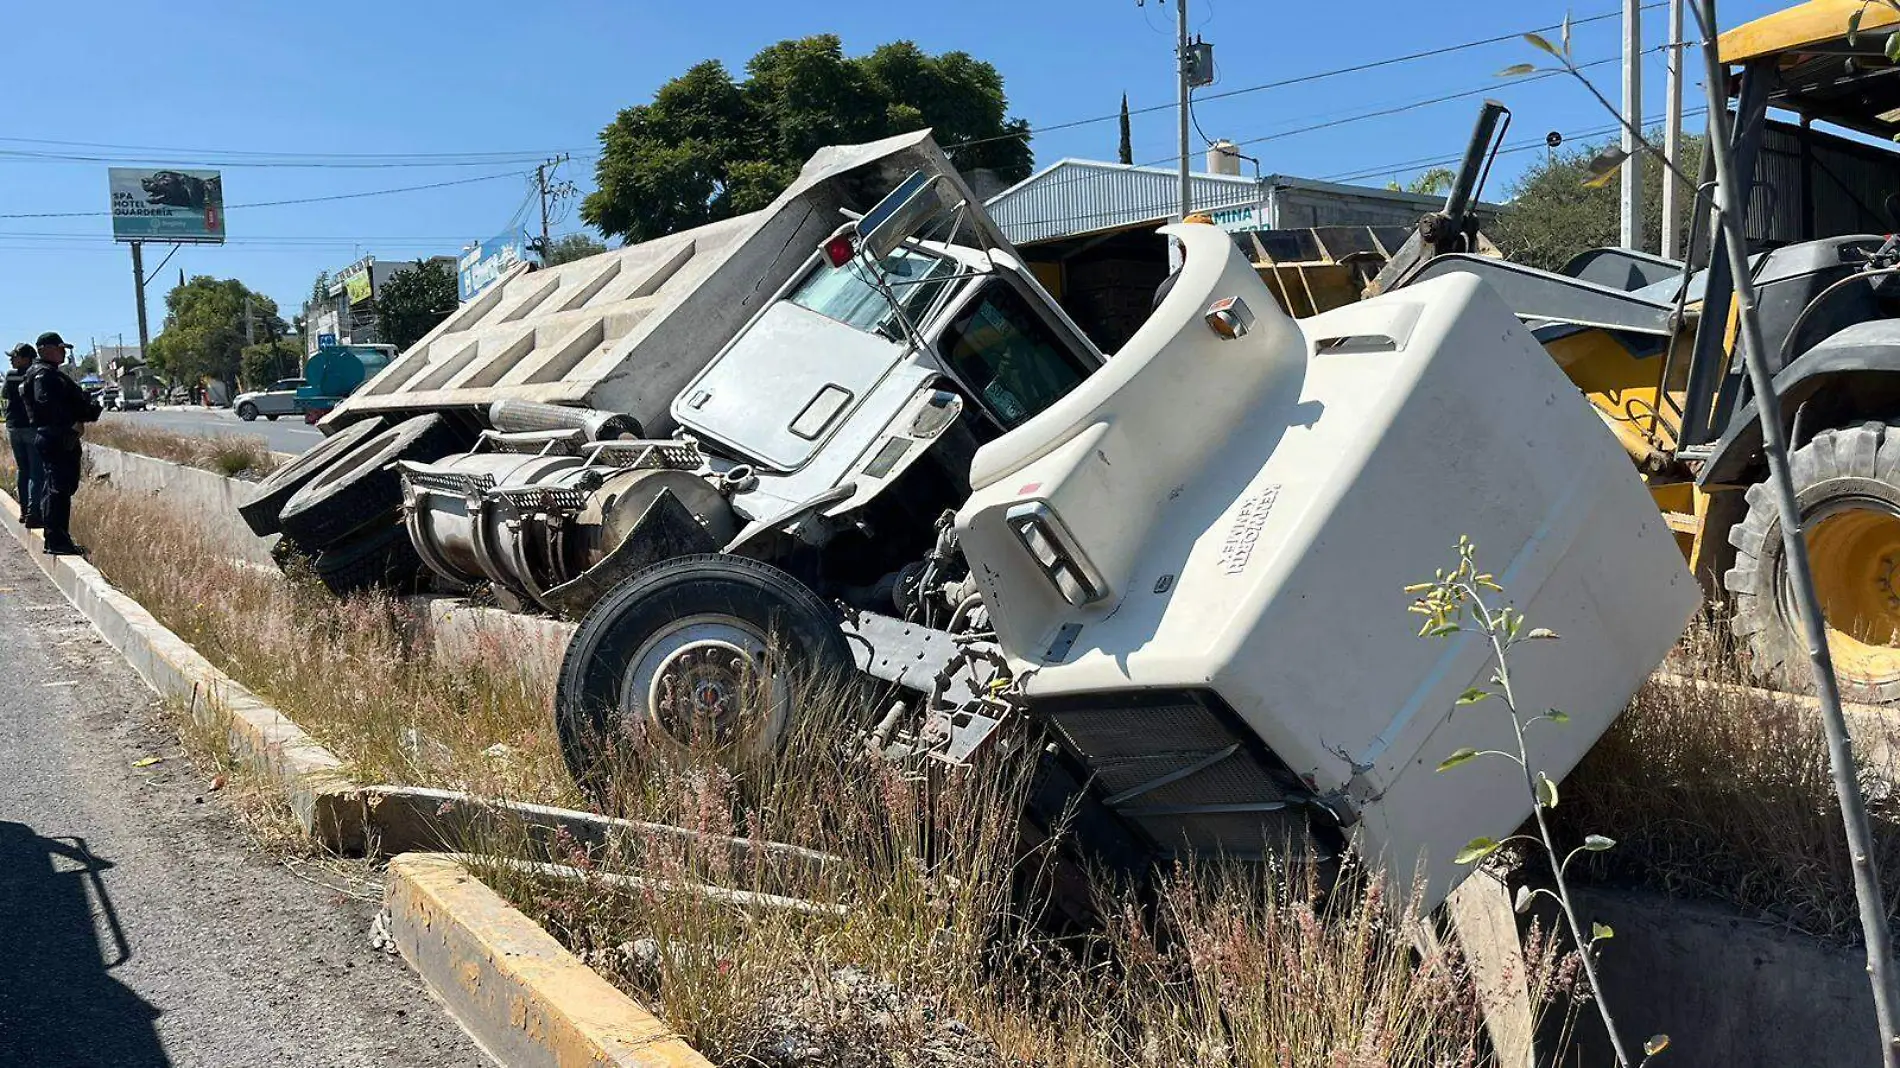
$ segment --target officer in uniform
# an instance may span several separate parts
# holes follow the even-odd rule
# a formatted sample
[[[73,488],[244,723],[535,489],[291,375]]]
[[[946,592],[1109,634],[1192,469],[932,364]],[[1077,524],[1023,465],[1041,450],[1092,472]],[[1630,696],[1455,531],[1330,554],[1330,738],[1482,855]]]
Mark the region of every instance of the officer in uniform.
[[[21,389],[27,371],[38,358],[34,346],[23,342],[8,351],[10,366],[5,375],[3,399],[6,407],[5,422],[17,475],[17,497],[25,527],[32,528],[43,526],[39,515],[43,485],[35,440],[36,436]]]
[[[97,419],[101,411],[81,387],[61,370],[69,348],[57,332],[46,332],[35,341],[40,360],[29,369],[20,388],[35,430],[35,444],[44,480],[39,514],[44,524],[44,550],[51,555],[83,555],[85,549],[72,539],[69,529],[71,500],[79,485],[82,454],[79,426]]]

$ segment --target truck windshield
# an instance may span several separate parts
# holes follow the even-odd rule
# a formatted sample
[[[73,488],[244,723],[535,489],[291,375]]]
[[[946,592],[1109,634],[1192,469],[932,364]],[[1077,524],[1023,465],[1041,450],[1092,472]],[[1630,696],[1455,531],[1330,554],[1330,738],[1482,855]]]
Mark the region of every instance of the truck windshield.
[[[1012,286],[996,280],[985,287],[980,297],[965,307],[941,338],[941,351],[955,375],[977,393],[1006,429],[1012,429],[1048,407],[1081,383],[1091,370]]]
[[[897,320],[897,310],[875,286],[868,267],[856,259],[842,269],[820,265],[790,296],[791,302],[837,321],[897,341],[904,337]],[[955,269],[948,260],[902,248],[880,261],[878,266],[902,310],[915,321],[928,309]]]

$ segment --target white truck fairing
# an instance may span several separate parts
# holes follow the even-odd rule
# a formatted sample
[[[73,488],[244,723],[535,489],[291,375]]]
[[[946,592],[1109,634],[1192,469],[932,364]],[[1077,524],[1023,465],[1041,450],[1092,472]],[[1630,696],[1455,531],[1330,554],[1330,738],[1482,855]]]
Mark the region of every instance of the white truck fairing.
[[[1358,847],[1405,881],[1419,864],[1434,903],[1464,874],[1451,858],[1472,837],[1509,835],[1531,812],[1521,773],[1504,760],[1478,760],[1441,775],[1434,767],[1459,746],[1514,749],[1507,719],[1495,703],[1452,709],[1459,693],[1489,678],[1489,648],[1475,633],[1423,640],[1402,588],[1451,565],[1458,537],[1469,535],[1516,605],[1564,640],[1520,648],[1512,665],[1517,692],[1532,714],[1557,706],[1571,723],[1531,732],[1531,765],[1560,778],[1584,755],[1671,646],[1700,601],[1696,585],[1625,453],[1501,300],[1475,279],[1445,278],[1297,322],[1288,318],[1228,237],[1211,226],[1166,228],[1185,244],[1187,264],[1161,308],[1104,369],[1047,410],[978,452],[957,530],[999,637],[1032,702],[1074,708],[1098,694],[1120,711],[1089,729],[1141,736],[1148,752],[1166,748],[1168,723],[1211,724],[1219,715],[1180,717],[1180,700],[1145,710],[1129,694],[1210,694],[1289,772],[1355,826]],[[1258,852],[1266,813],[1283,798],[1260,777],[1232,776],[1220,789],[1133,817],[1161,846]],[[1246,755],[1206,742],[1204,756],[1183,742],[1170,790]],[[1251,330],[1226,340],[1200,320],[1214,302],[1232,296],[1251,312]],[[1031,514],[1074,565],[1059,587],[1032,554],[1050,549],[1018,529]]]

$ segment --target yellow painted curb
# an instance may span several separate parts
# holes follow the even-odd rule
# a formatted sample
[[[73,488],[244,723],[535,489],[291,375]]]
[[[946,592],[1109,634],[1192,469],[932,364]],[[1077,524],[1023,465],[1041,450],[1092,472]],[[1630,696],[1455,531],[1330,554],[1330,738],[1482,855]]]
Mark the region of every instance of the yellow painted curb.
[[[359,787],[344,774],[341,761],[290,719],[220,670],[154,617],[145,607],[115,587],[84,558],[44,555],[41,535],[21,525],[19,507],[11,496],[0,492],[0,522],[59,589],[156,693],[190,702],[193,717],[206,726],[227,725],[229,747],[248,767],[279,784],[305,832],[333,850],[358,853],[364,846],[364,809]]]
[[[457,859],[431,854],[403,854],[389,863],[385,894],[391,934],[404,957],[446,1003],[463,1026],[501,1063],[512,1066],[612,1066],[616,1068],[713,1068],[710,1063],[660,1020],[622,993],[468,872]]]

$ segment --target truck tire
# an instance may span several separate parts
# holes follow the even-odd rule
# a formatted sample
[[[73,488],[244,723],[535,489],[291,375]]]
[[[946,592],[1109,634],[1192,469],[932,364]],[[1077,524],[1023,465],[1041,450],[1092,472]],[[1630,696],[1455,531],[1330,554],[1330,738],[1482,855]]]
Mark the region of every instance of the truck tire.
[[[566,651],[556,688],[556,725],[564,759],[575,782],[603,803],[611,801],[614,775],[657,746],[674,751],[709,742],[719,750],[747,754],[769,753],[785,740],[789,720],[807,699],[844,691],[856,669],[835,612],[799,581],[775,567],[748,558],[710,554],[680,557],[639,571],[605,595],[584,617]],[[664,696],[680,694],[670,705]]]
[[[310,563],[311,569],[330,591],[340,596],[369,589],[382,588],[403,592],[413,589],[424,565],[409,539],[406,528],[401,523],[392,523],[387,527],[365,532],[350,540],[318,553]]]
[[[355,447],[387,427],[387,420],[379,415],[352,424],[325,439],[275,470],[259,482],[250,500],[239,506],[238,512],[255,535],[262,537],[281,532],[279,515],[291,497],[325,468]]]
[[[1872,421],[1859,426],[1821,431],[1790,456],[1790,465],[1829,646],[1843,695],[1857,701],[1886,704],[1900,701],[1900,428]],[[1804,688],[1811,685],[1806,652],[1787,579],[1780,521],[1772,492],[1764,482],[1747,489],[1747,514],[1728,534],[1737,556],[1722,582],[1731,599],[1732,630],[1749,649],[1757,672],[1784,684]]]
[[[279,520],[282,531],[306,549],[321,551],[348,540],[356,532],[392,521],[401,504],[401,476],[388,466],[400,460],[432,462],[460,450],[465,442],[455,427],[439,414],[417,415],[364,441],[314,476],[283,507]]]

